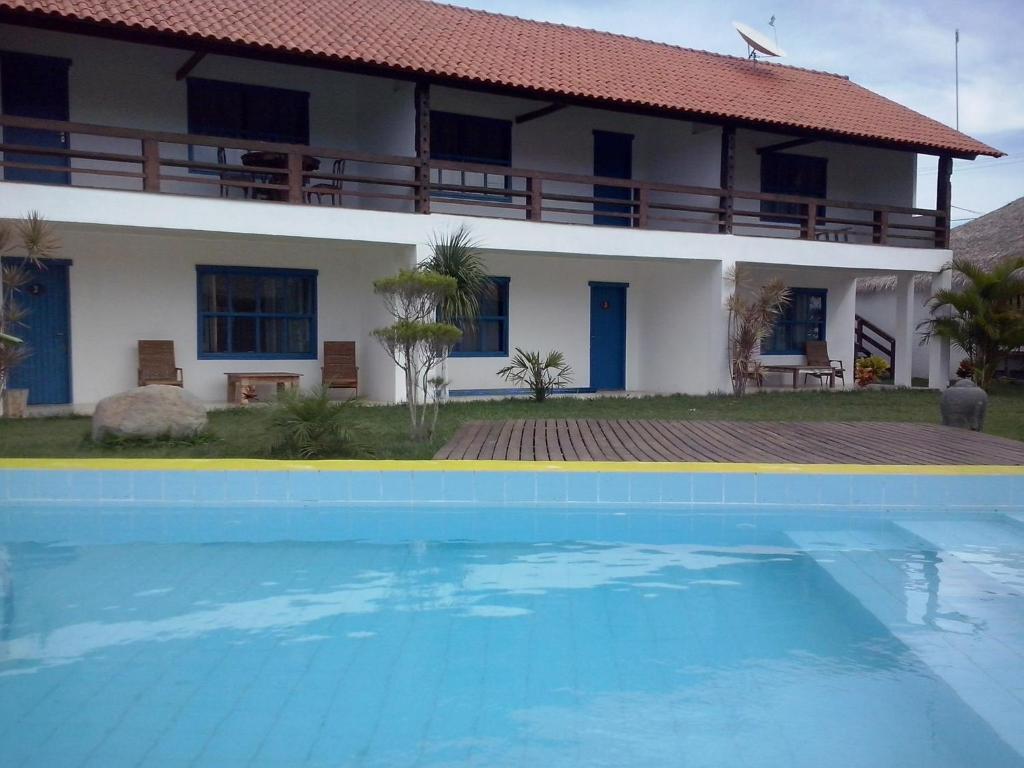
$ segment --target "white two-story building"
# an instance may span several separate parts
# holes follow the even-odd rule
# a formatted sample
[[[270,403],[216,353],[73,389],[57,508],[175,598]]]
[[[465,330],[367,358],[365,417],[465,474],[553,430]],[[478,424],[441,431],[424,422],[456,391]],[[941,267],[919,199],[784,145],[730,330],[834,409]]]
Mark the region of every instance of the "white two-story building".
[[[483,248],[493,284],[475,331],[466,335],[448,367],[452,395],[500,391],[508,385],[495,374],[515,347],[565,352],[581,389],[701,393],[729,389],[724,301],[733,288],[727,274],[737,265],[758,281],[780,275],[793,290],[793,301],[761,352],[770,363],[799,363],[808,339],[826,339],[831,355],[853,366],[857,277],[897,272],[902,301],[896,324],[898,344],[913,345],[913,276],[937,273],[948,258],[951,159],[1001,153],[836,75],[412,0],[0,0],[0,126],[3,130],[0,219],[37,211],[54,224],[63,252],[29,287],[33,357],[14,376],[35,403],[70,403],[82,409],[136,383],[138,339],[172,339],[186,388],[210,403],[225,400],[225,372],[295,371],[306,387],[319,384],[323,341],[356,342],[360,395],[384,403],[403,397],[399,372],[369,335],[388,322],[372,281],[424,259],[432,236],[467,222]],[[934,208],[914,208],[917,155],[940,157]],[[945,384],[949,351],[933,348],[933,384]],[[896,371],[896,383],[910,383],[909,355]]]

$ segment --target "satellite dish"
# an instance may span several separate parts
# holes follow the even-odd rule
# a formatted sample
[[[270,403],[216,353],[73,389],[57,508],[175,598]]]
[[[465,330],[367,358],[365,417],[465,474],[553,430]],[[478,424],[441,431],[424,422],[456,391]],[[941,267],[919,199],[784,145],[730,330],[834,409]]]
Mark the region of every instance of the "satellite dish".
[[[738,22],[733,22],[734,27],[749,47],[749,59],[756,59],[759,54],[768,57],[785,57],[785,52],[778,45],[763,34],[745,24]]]

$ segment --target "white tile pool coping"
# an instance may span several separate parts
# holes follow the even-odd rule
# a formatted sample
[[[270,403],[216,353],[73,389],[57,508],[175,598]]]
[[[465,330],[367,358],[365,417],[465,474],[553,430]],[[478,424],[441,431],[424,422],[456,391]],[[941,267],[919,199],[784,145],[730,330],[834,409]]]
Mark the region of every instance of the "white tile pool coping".
[[[126,504],[312,506],[421,505],[430,506],[555,505],[724,507],[866,509],[952,509],[1024,513],[1024,466],[881,465],[612,462],[428,461],[287,461],[244,459],[4,459],[0,461],[0,504],[67,504],[116,506]]]

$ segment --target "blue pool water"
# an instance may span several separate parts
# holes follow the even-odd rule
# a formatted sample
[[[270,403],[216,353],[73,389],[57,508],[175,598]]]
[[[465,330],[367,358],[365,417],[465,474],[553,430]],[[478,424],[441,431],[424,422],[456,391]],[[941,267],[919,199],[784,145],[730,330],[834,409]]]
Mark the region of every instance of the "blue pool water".
[[[50,541],[13,533],[0,548],[0,764],[7,766],[783,766],[1024,766],[1024,521],[1001,515],[863,516],[633,513],[610,537],[586,537],[503,536],[491,541],[436,538],[301,541],[303,526],[277,541],[186,541],[164,523],[121,543]]]

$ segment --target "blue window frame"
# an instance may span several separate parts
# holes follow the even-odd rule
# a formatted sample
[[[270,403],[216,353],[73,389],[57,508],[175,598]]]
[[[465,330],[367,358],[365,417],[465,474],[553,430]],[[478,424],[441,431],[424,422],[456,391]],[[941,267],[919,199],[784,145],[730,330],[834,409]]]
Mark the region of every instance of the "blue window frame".
[[[317,346],[316,270],[207,266],[197,266],[198,322],[198,358],[203,359],[315,359]]]
[[[761,355],[801,355],[806,353],[806,341],[826,340],[827,293],[826,289],[790,288],[790,301],[780,318],[776,322],[773,333],[762,342]]]
[[[431,111],[431,157],[440,160],[507,167],[511,167],[511,122],[506,120],[439,111]],[[511,187],[511,178],[505,174],[485,173],[433,168],[433,180],[435,184],[450,184],[492,188],[498,193],[502,193]],[[467,199],[477,199],[508,202],[510,198],[506,194],[475,193],[440,190],[434,196]]]
[[[463,331],[463,337],[451,354],[456,357],[508,357],[509,315],[509,287],[510,279],[506,277],[489,277],[490,283],[479,300],[480,311],[475,323],[471,325],[457,319],[456,323]]]

